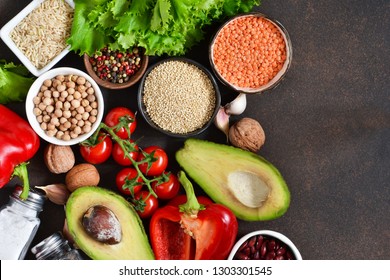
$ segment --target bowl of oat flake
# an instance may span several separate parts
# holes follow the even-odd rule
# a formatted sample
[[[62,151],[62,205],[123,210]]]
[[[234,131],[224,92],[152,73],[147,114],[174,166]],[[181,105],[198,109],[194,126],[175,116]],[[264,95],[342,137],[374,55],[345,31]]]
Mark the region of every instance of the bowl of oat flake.
[[[138,106],[142,115],[149,125],[155,129],[167,135],[174,137],[190,137],[201,133],[207,129],[213,121],[219,108],[221,99],[219,90],[215,80],[210,72],[202,65],[192,60],[184,58],[170,58],[161,61],[155,64],[148,69],[141,81],[138,94]]]

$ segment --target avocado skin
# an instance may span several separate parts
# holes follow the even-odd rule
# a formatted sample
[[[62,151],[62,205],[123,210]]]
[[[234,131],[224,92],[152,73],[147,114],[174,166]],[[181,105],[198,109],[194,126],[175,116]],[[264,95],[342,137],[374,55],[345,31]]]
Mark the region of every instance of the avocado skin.
[[[87,255],[92,259],[101,260],[154,260],[154,255],[144,229],[142,221],[130,203],[121,196],[109,190],[95,186],[85,186],[78,189],[71,193],[66,205],[66,216],[68,228],[71,235],[78,247]],[[105,244],[95,240],[87,234],[82,225],[82,218],[85,212],[91,207],[96,205],[103,205],[110,209],[115,215],[121,224],[122,232],[122,240],[118,244],[112,245]]]
[[[264,158],[256,154],[242,149],[227,145],[199,139],[189,138],[184,143],[184,147],[180,149],[176,152],[176,160],[188,175],[192,179],[216,202],[224,205],[231,209],[238,219],[249,221],[262,221],[273,220],[280,217],[285,214],[289,207],[290,203],[290,192],[284,179],[277,168]],[[227,186],[227,177],[230,172],[239,170],[246,171],[258,174],[262,178],[267,177],[267,185],[272,189],[267,200],[261,207],[253,208],[244,205],[236,199]]]

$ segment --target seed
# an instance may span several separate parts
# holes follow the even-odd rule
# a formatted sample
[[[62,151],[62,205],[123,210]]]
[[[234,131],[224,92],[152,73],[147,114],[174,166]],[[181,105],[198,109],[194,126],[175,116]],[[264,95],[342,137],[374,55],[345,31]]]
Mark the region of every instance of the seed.
[[[201,69],[194,65],[181,61],[167,61],[157,66],[149,72],[145,80],[142,98],[147,113],[153,122],[162,129],[175,133],[184,134],[197,130],[204,126],[211,118],[215,108],[215,89],[210,79]]]
[[[282,34],[274,24],[266,18],[254,16],[244,16],[236,19],[227,24],[218,34],[214,42],[212,54],[214,64],[217,70],[225,80],[234,85],[243,88],[258,88],[266,84],[275,77],[285,62],[287,54],[286,51],[286,44]]]
[[[69,140],[90,131],[93,123],[97,121],[98,105],[91,83],[87,82],[85,78],[73,75],[59,75],[52,79],[45,80],[41,88],[44,92],[40,91],[33,99],[34,107],[33,112],[40,124],[41,128],[45,131],[47,135],[56,137],[63,140]],[[77,83],[80,89],[91,92],[86,94],[82,98],[82,92],[73,90]],[[88,120],[89,127],[84,128],[84,120]],[[90,104],[86,98],[93,100],[93,109]],[[48,86],[51,82],[51,87]]]
[[[284,243],[269,236],[259,235],[252,237],[246,241],[241,245],[233,259],[241,259],[239,260],[248,259],[253,259],[260,260],[258,259],[267,260],[288,260],[295,259],[293,254],[290,248]]]

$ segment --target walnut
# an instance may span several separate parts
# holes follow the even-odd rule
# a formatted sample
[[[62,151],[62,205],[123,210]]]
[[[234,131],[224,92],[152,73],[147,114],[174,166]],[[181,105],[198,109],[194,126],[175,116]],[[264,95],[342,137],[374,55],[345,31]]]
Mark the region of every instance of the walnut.
[[[65,181],[67,187],[70,192],[72,192],[78,188],[85,186],[97,186],[100,180],[100,176],[98,171],[96,167],[94,165],[87,163],[82,163],[76,165],[66,174]]]
[[[259,122],[251,118],[243,118],[235,123],[229,130],[229,139],[231,144],[236,147],[253,152],[258,152],[265,141],[265,135],[264,131]]]
[[[64,173],[68,172],[75,164],[75,157],[73,152],[70,146],[61,146],[52,144],[48,144],[44,151],[44,161],[46,165],[50,172],[57,174]]]

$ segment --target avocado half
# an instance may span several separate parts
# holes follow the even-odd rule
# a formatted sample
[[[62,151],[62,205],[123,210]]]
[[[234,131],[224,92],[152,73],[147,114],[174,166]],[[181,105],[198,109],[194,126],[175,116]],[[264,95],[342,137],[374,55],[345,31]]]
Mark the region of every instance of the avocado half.
[[[198,139],[187,139],[184,144],[184,147],[176,152],[176,159],[179,164],[192,179],[217,203],[222,204],[230,208],[237,218],[249,221],[262,221],[275,219],[283,215],[288,209],[290,202],[290,193],[288,187],[279,171],[272,164],[262,157],[254,153],[238,148],[231,146]]]
[[[87,186],[79,188],[70,194],[66,206],[66,216],[68,228],[70,233],[78,247],[87,255],[92,259],[107,260],[145,260],[154,259],[154,255],[149,242],[142,223],[138,215],[131,205],[121,196],[113,192],[103,188],[94,186]],[[97,241],[87,234],[82,224],[82,219],[85,213],[89,208],[97,205],[104,206],[111,210],[117,218],[121,226],[122,234],[122,239],[118,244],[110,245]]]

